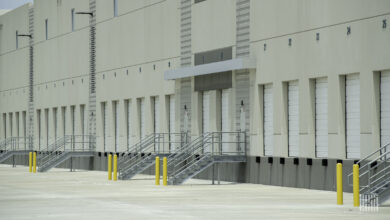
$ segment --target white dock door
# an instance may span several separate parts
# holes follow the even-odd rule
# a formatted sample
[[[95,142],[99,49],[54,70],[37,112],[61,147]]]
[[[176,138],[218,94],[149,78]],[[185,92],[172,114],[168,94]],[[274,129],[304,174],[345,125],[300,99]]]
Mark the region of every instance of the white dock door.
[[[390,71],[385,71],[381,73],[380,87],[381,115],[381,147],[389,143],[390,143]],[[390,150],[390,147],[387,147],[387,150]]]
[[[288,87],[288,142],[289,156],[295,157],[299,156],[299,90],[298,83],[299,82],[295,81],[293,82],[289,82]]]
[[[273,103],[272,86],[273,85],[269,84],[264,86],[263,94],[264,110],[264,117],[263,121],[264,125],[263,124],[264,132],[264,152],[265,156],[272,156],[273,154]]]
[[[231,132],[230,126],[229,113],[229,91],[228,89],[224,89],[223,91],[222,89],[221,100],[221,127],[222,132]],[[226,152],[227,153],[232,151],[232,149],[230,149],[231,145],[231,144],[227,143],[230,141],[230,134],[226,133],[223,133],[222,136],[222,143],[223,141],[222,148],[222,152]]]
[[[140,137],[142,140],[145,136],[145,99],[141,99],[140,102]]]
[[[176,150],[177,144],[178,143],[175,143],[179,141],[179,137],[174,137],[176,136],[172,134],[175,133],[175,99],[174,95],[170,95],[172,96],[169,96],[169,125],[170,141],[174,143],[171,143],[170,146],[170,151],[173,152]]]
[[[316,134],[315,138],[316,144],[316,157],[328,157],[328,85],[327,78],[320,78],[315,80],[315,130]]]
[[[346,138],[347,154],[347,158],[360,158],[360,83],[358,74],[353,74],[351,75],[347,75],[346,80]]]

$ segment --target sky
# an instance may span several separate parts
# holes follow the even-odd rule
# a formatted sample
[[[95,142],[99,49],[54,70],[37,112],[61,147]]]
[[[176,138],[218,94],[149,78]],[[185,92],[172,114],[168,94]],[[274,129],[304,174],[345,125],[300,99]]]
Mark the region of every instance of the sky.
[[[18,7],[24,4],[29,2],[33,2],[33,0],[0,0],[0,9],[13,9]]]

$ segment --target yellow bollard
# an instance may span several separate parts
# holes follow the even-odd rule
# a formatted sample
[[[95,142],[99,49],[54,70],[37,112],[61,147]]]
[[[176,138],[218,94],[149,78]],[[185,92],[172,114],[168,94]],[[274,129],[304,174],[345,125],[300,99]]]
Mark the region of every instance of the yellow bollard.
[[[31,174],[32,170],[32,152],[29,152],[29,171]]]
[[[114,154],[114,159],[113,163],[114,161],[113,168],[113,180],[116,181],[117,181],[117,154]]]
[[[359,189],[360,191],[359,182],[359,166],[358,164],[354,164],[353,167],[353,193],[354,205],[355,207],[359,207],[360,206],[359,195]]]
[[[36,154],[38,153],[34,152],[33,155],[33,173],[36,173]]]
[[[161,158],[157,157],[155,159],[155,185],[160,185],[160,159]]]
[[[338,205],[342,205],[343,203],[343,192],[342,175],[342,165],[341,163],[337,163],[336,168],[337,184],[337,203]]]
[[[163,160],[163,185],[166,186],[167,186],[167,157],[164,157]]]
[[[108,180],[112,180],[112,155],[110,154],[108,154]]]

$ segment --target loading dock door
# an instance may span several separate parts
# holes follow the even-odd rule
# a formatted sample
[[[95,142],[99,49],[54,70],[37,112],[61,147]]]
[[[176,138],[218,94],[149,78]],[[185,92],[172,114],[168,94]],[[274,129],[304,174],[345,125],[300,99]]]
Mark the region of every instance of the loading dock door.
[[[328,157],[328,87],[327,78],[319,78],[321,79],[316,79],[315,86],[315,124],[316,140],[315,138],[316,144],[316,157]]]
[[[159,133],[159,99],[160,98],[156,97],[154,99],[154,131],[155,133]]]
[[[229,110],[229,91],[228,89],[224,89],[223,91],[222,89],[221,100],[221,128],[222,132],[228,132],[232,131],[230,129]],[[222,136],[222,143],[223,141],[222,148],[222,152],[227,152],[225,153],[231,152],[230,145],[228,142],[229,142],[230,136],[228,133],[223,133]]]
[[[127,102],[127,140],[128,138],[127,142],[127,146],[130,147],[131,143],[131,103],[129,99]]]
[[[170,151],[173,152],[174,152],[177,144],[174,142],[176,142],[179,140],[176,140],[174,135],[171,133],[175,133],[175,99],[174,95],[171,95],[169,98],[169,123],[170,141],[175,143],[173,143],[170,144]]]
[[[299,99],[298,82],[294,81],[295,82],[289,82],[288,87],[288,138],[289,156],[295,157],[299,156]]]
[[[209,128],[209,124],[210,116],[209,118],[210,108],[210,96],[209,92],[203,92],[202,105],[202,125],[202,129],[203,133],[206,133],[210,131]],[[205,152],[210,152],[210,149],[208,145],[206,148],[205,146]]]
[[[390,71],[384,71],[386,72],[382,72],[381,77],[380,83],[380,87],[381,115],[381,146],[383,146],[389,143],[390,143]],[[388,147],[387,150],[390,150],[390,147]]]
[[[346,138],[347,154],[347,158],[360,158],[360,83],[358,74],[353,74],[351,75],[347,75],[346,80]]]
[[[264,86],[263,94],[264,96],[263,100],[264,102],[264,116],[263,120],[264,126],[263,124],[264,132],[264,152],[265,156],[272,156],[273,154],[273,102],[272,89],[272,85],[269,84]]]
[[[119,138],[119,119],[118,121],[119,114],[118,109],[119,111],[118,106],[118,101],[117,101],[115,102],[114,103],[114,112],[115,116],[114,114],[115,126],[115,152],[119,151],[118,150]]]
[[[141,99],[140,102],[140,137],[141,139],[144,138],[145,134],[145,99]]]
[[[209,119],[210,107],[210,97],[209,92],[203,92],[202,107],[202,114],[203,120],[202,127],[203,133],[209,132]]]
[[[103,103],[103,141],[104,153],[107,149],[106,150],[107,143],[107,120],[108,122],[107,117],[107,103],[105,103],[107,102]]]

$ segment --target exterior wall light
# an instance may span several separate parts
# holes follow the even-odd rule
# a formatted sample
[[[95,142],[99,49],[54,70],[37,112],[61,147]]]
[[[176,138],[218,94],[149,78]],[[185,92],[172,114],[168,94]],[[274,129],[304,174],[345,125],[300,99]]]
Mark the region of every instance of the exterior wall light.
[[[351,33],[351,27],[349,25],[347,28],[347,35],[350,35]]]

